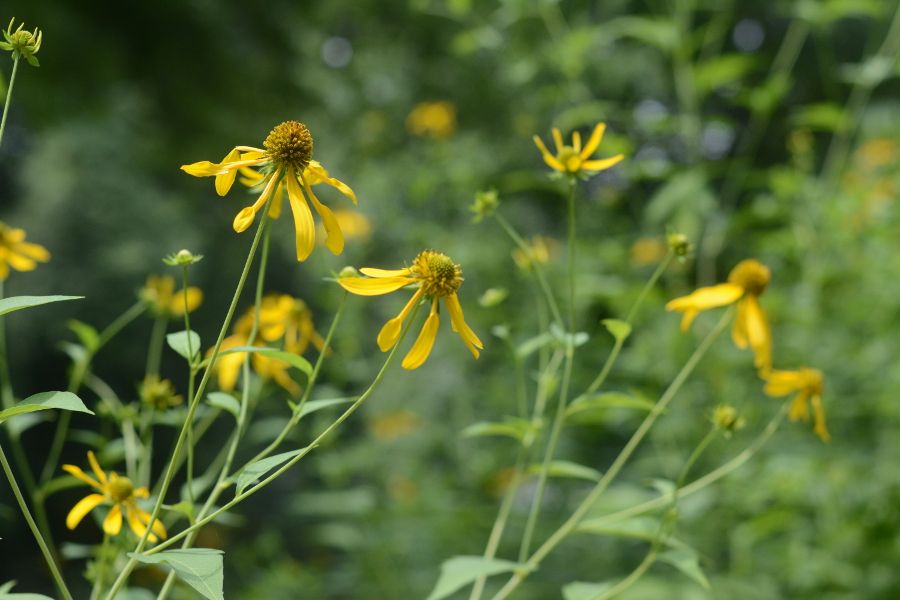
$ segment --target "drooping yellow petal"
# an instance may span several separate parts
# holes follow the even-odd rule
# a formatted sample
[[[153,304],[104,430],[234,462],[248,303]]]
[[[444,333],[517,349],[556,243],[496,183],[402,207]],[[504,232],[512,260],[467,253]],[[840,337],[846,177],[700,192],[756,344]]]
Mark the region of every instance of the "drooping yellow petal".
[[[767,318],[755,295],[747,294],[739,303],[739,314],[743,319],[743,330],[746,334],[746,340],[754,354],[756,368],[766,370],[771,368],[771,333]]]
[[[359,277],[342,277],[337,280],[344,289],[351,293],[366,296],[371,296],[387,294],[400,289],[414,282],[414,278],[406,277],[364,278]]]
[[[248,167],[243,167],[238,170],[241,176],[240,183],[248,187],[252,187],[260,183],[265,177],[263,173]]]
[[[310,255],[315,246],[315,227],[310,209],[294,173],[290,172],[285,174],[288,196],[294,220],[296,241],[296,250],[297,260],[302,262]]]
[[[808,406],[807,400],[809,395],[804,392],[800,392],[792,399],[789,411],[789,419],[792,421],[799,421],[797,420],[807,421],[809,417]]]
[[[88,450],[87,454],[88,460],[92,470],[98,481],[102,484],[107,484],[107,477],[105,472],[101,468],[99,464],[93,451]]]
[[[66,464],[61,467],[66,472],[92,487],[102,491],[103,488],[100,483],[84,473],[82,469],[74,465]]]
[[[411,311],[421,299],[424,294],[424,290],[420,287],[410,299],[398,315],[386,322],[380,331],[377,337],[377,343],[382,352],[386,352],[396,344],[400,335],[403,323]]]
[[[606,127],[605,123],[598,123],[595,127],[590,137],[580,153],[581,157],[586,160],[595,152],[602,140]]]
[[[821,440],[826,443],[830,441],[831,437],[826,424],[824,410],[822,404],[821,398],[817,393],[811,396],[811,402],[813,410],[814,420],[814,430]]]
[[[408,276],[411,271],[407,268],[391,270],[380,269],[376,268],[363,267],[358,270],[367,276],[376,278],[399,277]]]
[[[137,537],[142,538],[147,530],[146,524],[150,519],[151,516],[131,503],[126,512],[126,516],[129,527]],[[151,532],[146,538],[151,542],[156,542],[158,538]],[[156,522],[154,522],[154,532],[156,529]]]
[[[233,221],[233,228],[235,232],[240,233],[244,232],[252,225],[255,220],[256,212],[252,206],[250,206],[242,209],[235,217]]]
[[[335,255],[341,254],[344,248],[344,238],[339,224],[332,211],[318,200],[309,184],[301,174],[301,179],[305,190],[314,208],[321,218],[326,232],[326,247]]]
[[[427,359],[431,351],[435,341],[439,326],[439,317],[436,309],[438,300],[434,299],[432,305],[432,309],[415,342],[410,350],[404,358],[401,365],[404,369],[413,370],[422,365]]]
[[[581,166],[584,170],[591,171],[601,171],[610,168],[624,159],[624,154],[619,154],[606,159],[601,159],[583,162]]]
[[[671,300],[666,305],[666,310],[689,312],[695,313],[700,311],[732,304],[740,298],[744,292],[742,287],[732,284],[721,284],[713,286],[700,288],[688,295]]]
[[[803,374],[799,371],[775,370],[770,370],[765,375],[766,383],[764,387],[764,392],[770,396],[784,396],[789,394],[802,388],[805,380]]]
[[[119,504],[115,504],[109,511],[103,522],[103,529],[106,534],[111,535],[117,535],[121,529],[122,521],[122,512]]]
[[[231,391],[235,388],[243,363],[246,353],[238,352],[239,353],[220,354],[216,362],[215,366],[217,373],[218,386],[221,391]],[[248,341],[244,335],[232,335],[224,339],[221,348],[222,351],[247,345]]]
[[[97,506],[106,500],[105,496],[98,494],[90,494],[82,499],[71,509],[66,518],[66,527],[71,530],[75,529],[85,516]]]
[[[337,179],[329,176],[328,172],[318,161],[311,160],[306,170],[316,177],[317,181],[311,179],[310,184],[313,185],[318,182],[322,182],[327,184],[336,189],[345,196],[350,198],[354,204],[358,203],[355,193],[348,185]]]
[[[564,165],[551,153],[549,151],[539,136],[533,136],[533,140],[541,153],[543,159],[548,166],[555,170],[563,172],[565,171]]]
[[[194,311],[199,307],[203,300],[203,292],[199,288],[191,286],[187,288],[187,298],[185,301],[185,292],[181,290],[173,296],[169,304],[169,309],[172,314],[178,316],[183,316],[187,307],[188,314]]]
[[[479,349],[483,349],[483,343],[465,322],[462,308],[456,293],[446,296],[444,299],[451,317],[451,323],[454,331],[458,333],[476,359],[480,356]]]
[[[234,182],[238,169],[231,169],[222,174],[217,174],[215,178],[215,188],[219,196],[225,196],[231,188]],[[227,153],[222,162],[223,163],[235,162],[241,160],[241,152],[236,148]]]

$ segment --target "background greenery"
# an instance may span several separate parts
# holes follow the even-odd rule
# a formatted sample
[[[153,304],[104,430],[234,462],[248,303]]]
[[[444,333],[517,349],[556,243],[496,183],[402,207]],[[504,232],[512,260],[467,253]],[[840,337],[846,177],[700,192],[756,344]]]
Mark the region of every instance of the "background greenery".
[[[622,316],[653,269],[653,244],[672,225],[697,243],[696,259],[669,271],[647,302],[608,387],[656,397],[696,344],[662,308],[666,299],[723,278],[738,260],[755,256],[773,268],[773,281],[762,300],[774,325],[776,367],[816,366],[826,373],[825,401],[834,442],[825,446],[804,425],[786,425],[758,458],[714,488],[683,501],[679,536],[697,548],[714,587],[709,592],[662,564],[622,598],[890,599],[900,591],[900,462],[897,348],[900,258],[897,209],[898,157],[897,3],[889,1],[663,1],[447,0],[220,3],[215,2],[83,3],[11,0],[3,12],[44,30],[40,69],[22,66],[0,159],[0,217],[52,251],[52,263],[7,281],[7,294],[84,294],[88,299],[7,319],[17,394],[65,387],[67,360],[57,345],[71,316],[101,326],[132,304],[148,273],[165,271],[159,258],[184,246],[207,256],[193,272],[207,299],[192,319],[206,340],[213,340],[250,241],[229,228],[240,199],[216,197],[211,184],[180,173],[180,164],[221,157],[234,144],[258,145],[272,126],[286,119],[303,120],[316,138],[316,157],[356,190],[374,232],[335,258],[320,250],[303,266],[293,260],[293,235],[287,219],[275,224],[269,288],[306,298],[324,331],[341,293],[323,278],[346,264],[392,267],[427,247],[443,250],[464,266],[462,296],[469,322],[487,344],[477,363],[454,336],[441,335],[430,361],[415,373],[393,371],[375,398],[330,444],[242,507],[232,523],[210,527],[198,544],[226,550],[226,592],[229,598],[425,598],[445,558],[482,552],[515,449],[513,440],[460,437],[466,425],[515,413],[514,381],[505,345],[489,332],[505,323],[517,344],[536,334],[533,287],[510,258],[510,242],[493,222],[472,224],[467,208],[477,189],[498,188],[504,214],[525,233],[563,239],[565,202],[559,185],[551,181],[529,137],[609,123],[602,154],[624,151],[628,160],[582,186],[578,200],[580,328],[592,335],[575,375],[578,388],[590,382],[612,344],[599,319]],[[652,478],[672,478],[705,431],[711,407],[723,400],[739,406],[749,427],[704,455],[696,472],[710,470],[740,450],[778,407],[763,395],[748,356],[720,341],[597,512],[653,495]],[[563,583],[620,578],[639,562],[647,547],[637,541],[581,535],[569,540],[515,596],[524,599],[556,598]],[[401,300],[351,298],[320,397],[362,390],[380,364],[373,337]],[[0,493],[0,580],[19,579],[20,590],[53,592],[5,485]],[[558,455],[603,470],[630,434],[640,415],[625,413],[567,431]],[[134,398],[152,322],[144,318],[98,356],[96,371],[125,398]],[[411,135],[404,123],[417,102],[448,100],[456,107],[456,131],[438,138]],[[552,479],[538,538],[543,538],[571,511],[590,484]],[[81,490],[54,495],[48,502],[56,539],[78,544],[98,543],[99,528],[64,529],[64,515]],[[517,499],[504,556],[514,557],[533,486],[527,484]],[[39,425],[24,436],[37,465],[44,455],[51,424]],[[508,300],[493,308],[476,301],[490,286],[509,290]],[[163,372],[183,385],[179,357],[167,354]],[[63,460],[82,464],[86,446],[72,442]],[[287,409],[276,400],[261,410],[270,419],[286,418]],[[563,283],[562,241],[549,270]],[[229,433],[225,420],[206,442],[212,448]],[[85,562],[71,559],[65,569],[76,580]],[[78,415],[76,429],[95,429],[97,421]],[[323,425],[311,420],[296,443]],[[333,207],[346,201],[325,191]]]

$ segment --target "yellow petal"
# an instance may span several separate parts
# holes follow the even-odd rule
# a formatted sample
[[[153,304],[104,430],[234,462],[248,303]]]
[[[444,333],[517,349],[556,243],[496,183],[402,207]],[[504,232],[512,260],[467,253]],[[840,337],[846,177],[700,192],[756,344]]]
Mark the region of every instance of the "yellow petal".
[[[249,167],[242,167],[238,169],[241,176],[240,183],[248,187],[252,187],[260,183],[265,177],[262,173]]]
[[[573,148],[576,153],[580,153],[582,146],[582,141],[580,132],[576,131],[572,133]]]
[[[603,137],[606,127],[605,123],[598,123],[595,127],[588,141],[580,153],[582,158],[587,159],[592,155],[599,146]]]
[[[274,193],[274,197],[270,205],[269,212],[269,217],[274,220],[280,218],[282,212],[285,194],[284,185],[283,183],[279,183],[276,188]]]
[[[321,218],[326,232],[326,247],[335,255],[341,254],[344,248],[344,238],[339,224],[332,211],[318,200],[308,183],[301,175],[301,179],[305,190],[314,208]]]
[[[813,409],[814,419],[814,430],[821,440],[826,443],[830,441],[831,437],[828,431],[825,419],[824,410],[822,404],[821,397],[817,394],[812,396],[811,401]]]
[[[215,175],[215,188],[219,196],[225,196],[233,185],[238,169],[230,169],[224,173]],[[223,163],[234,162],[241,159],[241,152],[236,147],[226,155],[222,162]]]
[[[764,387],[764,392],[770,396],[784,396],[801,389],[804,384],[804,379],[802,373],[798,371],[771,370],[765,375],[766,383]]]
[[[311,212],[295,175],[289,172],[285,176],[287,187],[288,196],[294,220],[296,241],[296,252],[297,260],[302,262],[310,255],[315,245],[315,228]]]
[[[188,314],[194,311],[199,307],[203,300],[203,291],[196,287],[187,287],[187,298],[185,301],[185,295],[183,290],[179,290],[172,298],[169,305],[169,309],[172,314],[178,316],[184,316],[186,306]]]
[[[36,268],[36,262],[31,259],[13,252],[9,252],[6,261],[11,266],[15,269],[22,272],[30,271]]]
[[[93,472],[101,484],[107,483],[107,479],[106,474],[100,467],[99,463],[96,458],[95,454],[90,449],[87,453],[89,463]]]
[[[97,506],[106,500],[105,496],[98,494],[90,494],[82,499],[71,509],[66,518],[66,527],[71,530],[75,529],[85,516]]]
[[[805,421],[809,418],[807,401],[808,395],[804,392],[800,392],[792,399],[789,411],[789,419],[792,421],[796,421],[800,420]]]
[[[357,198],[353,190],[343,182],[335,178],[331,177],[321,164],[316,161],[310,161],[307,170],[315,176],[320,181],[327,184],[336,189],[345,196],[350,198],[354,204],[358,203]],[[316,182],[310,182],[314,184]]]
[[[402,368],[409,370],[414,370],[423,364],[427,359],[434,344],[439,326],[439,317],[436,310],[437,300],[433,300],[432,311],[431,311],[414,344],[402,362]]]
[[[15,245],[15,252],[40,262],[48,262],[51,256],[48,250],[44,247],[38,244],[22,242]]]
[[[673,311],[700,311],[732,304],[742,296],[745,291],[740,286],[725,283],[713,286],[700,288],[688,295],[674,299],[666,304],[666,310]]]
[[[683,333],[689,330],[692,323],[696,317],[699,313],[699,311],[694,309],[688,309],[684,311],[684,313],[680,325],[680,329]]]
[[[552,135],[556,148],[557,154],[561,153],[561,152],[565,145],[560,131],[558,128],[554,127],[552,130]]]
[[[102,490],[100,483],[84,473],[82,469],[74,465],[68,464],[62,466],[63,470],[85,483],[99,490]]]
[[[122,514],[120,506],[116,503],[109,511],[103,522],[103,529],[106,534],[111,535],[117,535],[121,529],[122,521]]]
[[[197,177],[216,176],[224,170],[218,164],[207,161],[202,161],[180,166],[180,169],[193,176]]]
[[[146,530],[146,524],[150,522],[151,514],[137,506],[137,504],[133,502],[128,502],[128,514],[133,516],[143,525],[143,529]],[[162,522],[158,519],[153,521],[152,531],[162,538],[166,538],[167,534],[166,530]],[[148,538],[152,543],[156,541],[155,537],[151,534]]]
[[[461,337],[476,359],[479,357],[479,349],[483,349],[483,343],[465,322],[463,312],[457,296],[455,293],[448,296],[444,299],[449,311],[453,328]]]
[[[242,209],[235,217],[233,223],[233,228],[235,232],[240,233],[244,232],[252,225],[255,220],[256,212],[252,206],[249,206]]]
[[[424,290],[420,288],[410,299],[398,315],[386,322],[380,331],[377,337],[377,343],[382,352],[385,352],[395,345],[400,335],[403,323],[411,311],[420,300],[424,294]]]
[[[411,271],[407,268],[392,270],[388,270],[364,267],[359,269],[360,272],[370,277],[379,278],[408,276]]]
[[[624,154],[619,154],[609,158],[590,161],[586,161],[581,164],[581,168],[584,170],[598,172],[610,168],[624,159]]]
[[[739,302],[739,307],[743,306],[744,326],[750,347],[755,357],[755,366],[759,369],[771,369],[771,333],[767,318],[755,295],[747,295]]]
[[[138,509],[133,505],[125,512],[129,527],[138,538],[142,538],[147,530],[146,523],[149,519],[150,515],[146,515],[146,520],[142,521],[138,516]],[[148,541],[152,542],[156,542],[157,540],[156,536],[151,533],[147,537]]]
[[[414,282],[414,279],[407,277],[398,277],[376,278],[369,279],[360,277],[343,277],[338,279],[338,283],[347,291],[354,294],[366,296],[371,296],[387,294],[400,289]]]
[[[544,143],[536,134],[533,139],[541,153],[543,159],[547,165],[553,169],[561,172],[565,172],[565,168],[561,162],[552,154],[548,150]]]

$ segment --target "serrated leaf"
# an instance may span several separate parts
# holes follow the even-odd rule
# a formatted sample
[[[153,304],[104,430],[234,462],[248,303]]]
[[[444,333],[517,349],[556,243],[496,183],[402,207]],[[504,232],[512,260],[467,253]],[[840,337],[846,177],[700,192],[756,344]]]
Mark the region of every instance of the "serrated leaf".
[[[549,477],[560,477],[582,479],[593,481],[598,481],[602,475],[600,472],[593,468],[569,461],[559,460],[555,460],[550,462],[548,473]],[[533,475],[540,473],[543,467],[542,463],[534,463],[528,469],[528,473]]]
[[[83,296],[46,295],[48,296],[20,296],[5,298],[0,301],[0,316],[14,311],[55,302],[82,299]]]
[[[33,395],[13,406],[0,412],[0,422],[19,414],[52,409],[67,410],[77,412],[82,412],[93,415],[94,413],[86,407],[79,397],[72,393],[61,391],[50,391]]]
[[[625,321],[617,319],[605,319],[601,321],[604,326],[619,343],[623,342],[630,334],[632,330],[631,324]]]
[[[579,420],[592,421],[603,415],[609,408],[620,408],[651,411],[655,404],[643,398],[620,392],[607,392],[603,393],[577,397],[566,409],[566,418],[575,417]]]
[[[564,586],[562,590],[563,600],[593,600],[601,594],[608,591],[613,587],[613,583],[599,583],[577,582],[573,582]]]
[[[435,586],[426,600],[441,600],[447,597],[483,576],[488,576],[515,571],[523,566],[518,563],[499,559],[489,559],[479,556],[459,556],[448,559],[441,566],[441,573]]]
[[[312,372],[312,365],[300,355],[290,352],[262,346],[241,346],[222,351],[221,355],[236,353],[256,353],[263,354],[268,358],[285,362],[304,373],[308,378]]]
[[[248,487],[263,476],[269,471],[275,469],[296,456],[307,451],[309,447],[286,452],[261,459],[249,465],[239,473],[236,482],[236,493],[241,494]]]
[[[92,352],[97,350],[100,344],[100,337],[98,332],[93,326],[75,319],[71,319],[67,322],[68,328],[74,332],[83,346]]]
[[[219,550],[202,548],[194,548],[163,551],[152,555],[128,553],[129,557],[146,564],[164,564],[171,567],[182,580],[210,600],[224,600],[223,591],[223,552]]]
[[[207,395],[207,403],[212,406],[228,412],[237,418],[240,412],[240,403],[235,397],[230,394],[222,392],[212,392]]]
[[[507,417],[504,421],[496,422],[477,422],[465,428],[460,434],[465,437],[500,436],[513,438],[522,441],[528,432],[532,423],[528,420],[519,418]]]
[[[179,331],[181,332],[170,333],[165,337],[170,348],[188,361],[192,361],[200,352],[201,342],[200,337],[195,331]],[[188,349],[188,342],[190,339],[190,353]]]
[[[696,552],[685,546],[680,546],[676,548],[670,548],[659,554],[658,559],[674,567],[680,571],[685,575],[706,589],[710,589],[710,583],[700,567]]]

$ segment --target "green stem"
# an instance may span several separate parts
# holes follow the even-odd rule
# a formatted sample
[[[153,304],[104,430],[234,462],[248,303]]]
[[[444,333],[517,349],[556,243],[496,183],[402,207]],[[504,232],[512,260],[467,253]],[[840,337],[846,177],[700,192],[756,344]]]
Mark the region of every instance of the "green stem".
[[[508,597],[540,563],[550,553],[574,530],[593,505],[603,494],[625,465],[659,417],[664,411],[714,342],[724,330],[735,314],[733,305],[723,315],[717,324],[704,339],[679,372],[600,480],[567,520],[542,544],[528,560],[523,569],[513,575],[494,597],[493,600],[501,600]]]
[[[238,494],[229,502],[171,538],[147,551],[148,556],[162,551],[201,528],[252,495],[265,487],[301,460],[313,450],[360,407],[371,395],[381,382],[398,349],[412,325],[421,306],[417,306],[413,311],[398,341],[391,350],[381,368],[372,383],[352,405],[324,430],[308,445],[297,455],[256,485]],[[113,596],[109,595],[106,600],[111,600]]]
[[[4,409],[11,407],[14,403],[14,397],[8,360],[8,353],[6,341],[5,315],[0,315],[0,398],[2,398],[2,405]],[[5,298],[5,281],[0,278],[0,299]]]
[[[9,108],[11,104],[11,99],[19,62],[20,58],[16,55],[13,59],[13,66],[7,91],[2,118],[0,121],[0,145],[2,145],[2,141],[5,130]]]
[[[25,499],[17,483],[14,475],[7,460],[6,455],[0,446],[0,462],[16,499],[30,529],[38,544],[48,566],[59,591],[66,600],[72,600],[72,597],[56,564],[55,560],[29,510]]]
[[[161,487],[145,532],[133,553],[140,553],[146,544],[153,523],[158,517],[167,492],[175,473],[175,464],[184,444],[189,423],[191,423],[201,400],[220,352],[221,346],[233,318],[242,291],[247,279],[268,218],[268,210],[272,197],[270,196],[262,211],[262,216],[231,302],[218,336],[209,362],[206,367],[197,390],[191,401],[186,418],[178,437],[162,481]],[[116,580],[107,596],[107,600],[111,600],[124,584],[136,564],[135,558],[130,558]]]
[[[189,312],[189,279],[188,274],[189,264],[182,264],[182,284],[184,300],[184,321],[188,359],[188,377],[189,381],[188,398],[193,398],[195,378],[194,355],[190,333],[191,331]],[[187,449],[186,482],[187,497],[191,507],[191,513],[193,513],[194,499],[193,483],[194,477],[194,428],[191,421],[187,426]]]
[[[159,375],[159,372],[163,348],[168,322],[168,316],[165,314],[160,314],[155,319],[149,343],[145,373],[146,376]]]
[[[109,535],[104,532],[102,543],[99,552],[99,559],[95,574],[95,579],[90,596],[90,600],[97,600],[101,594],[108,565],[107,556],[109,541]]]

